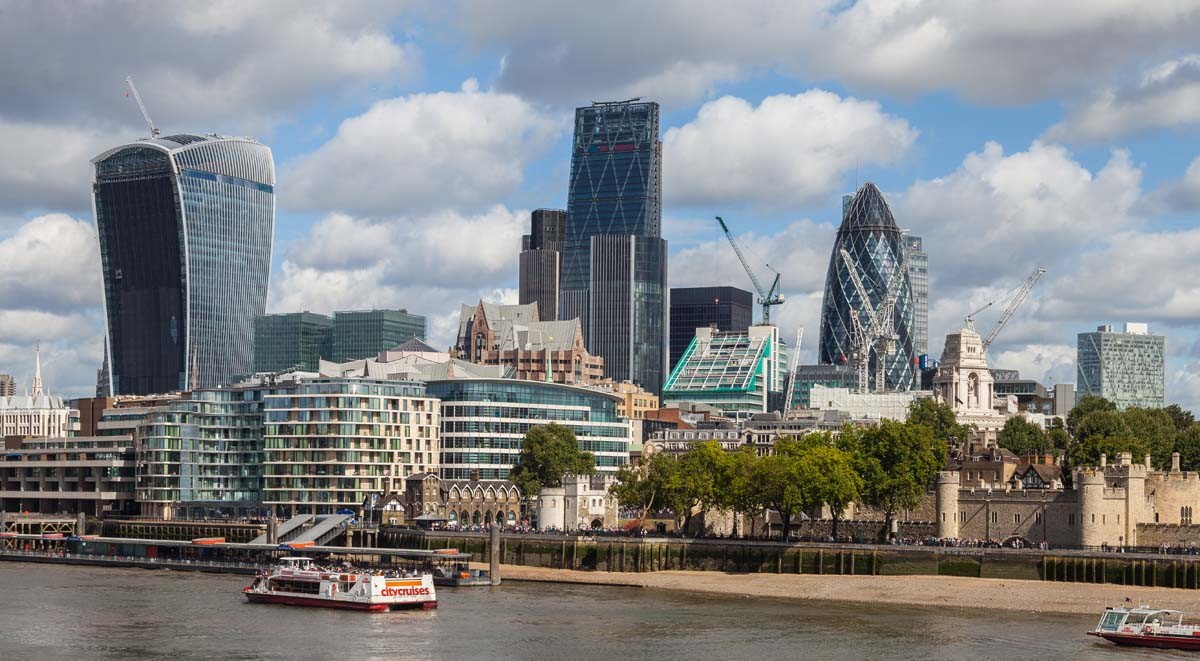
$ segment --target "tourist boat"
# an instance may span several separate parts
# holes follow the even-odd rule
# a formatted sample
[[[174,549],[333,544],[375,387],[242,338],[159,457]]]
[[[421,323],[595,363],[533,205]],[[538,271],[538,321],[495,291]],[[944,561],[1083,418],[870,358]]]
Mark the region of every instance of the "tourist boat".
[[[421,574],[411,577],[383,576],[357,570],[343,571],[329,571],[318,568],[309,557],[284,557],[266,574],[259,576],[243,591],[250,603],[267,603],[373,611],[382,611],[415,608],[433,609],[437,606],[434,582],[429,574]]]
[[[1106,609],[1095,629],[1087,634],[1100,637],[1118,645],[1167,649],[1200,650],[1200,621],[1177,610],[1157,609],[1144,605],[1138,608],[1110,607]]]

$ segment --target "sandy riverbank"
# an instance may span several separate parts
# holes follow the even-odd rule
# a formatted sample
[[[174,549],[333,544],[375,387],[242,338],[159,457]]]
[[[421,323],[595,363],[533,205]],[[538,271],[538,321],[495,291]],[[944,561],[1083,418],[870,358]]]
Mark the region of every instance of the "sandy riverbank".
[[[1200,590],[1140,587],[1100,584],[1084,584],[939,576],[850,576],[775,574],[729,574],[717,572],[665,571],[645,573],[592,572],[503,565],[501,575],[504,581],[533,581],[643,587],[753,597],[963,608],[983,608],[1018,611],[1066,613],[1097,615],[1107,605],[1120,605],[1127,596],[1137,603],[1145,603],[1200,613]]]

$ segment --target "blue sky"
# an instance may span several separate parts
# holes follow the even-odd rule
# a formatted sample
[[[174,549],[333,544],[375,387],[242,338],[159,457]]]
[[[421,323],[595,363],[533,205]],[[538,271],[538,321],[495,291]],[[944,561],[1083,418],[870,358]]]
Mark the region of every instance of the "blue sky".
[[[924,0],[909,2],[609,2],[604,12],[588,15],[576,4],[549,2],[357,2],[334,8],[310,2],[229,1],[183,7],[136,1],[118,5],[18,3],[0,13],[0,269],[0,369],[27,385],[35,342],[42,340],[50,387],[75,396],[91,391],[101,352],[100,282],[89,194],[89,157],[147,132],[122,83],[131,73],[163,131],[216,131],[257,137],[273,148],[280,180],[270,310],[398,306],[429,315],[433,343],[449,344],[459,302],[515,299],[516,259],[530,209],[566,205],[571,111],[592,101],[641,96],[663,104],[665,235],[671,246],[671,285],[750,284],[711,217],[726,216],[755,260],[779,267],[789,301],[778,314],[788,338],[803,324],[808,330],[802,356],[812,360],[822,288],[842,195],[858,180],[878,183],[901,225],[924,237],[931,270],[931,353],[968,311],[1014,287],[1035,265],[1049,273],[991,349],[991,362],[1049,382],[1074,382],[1074,335],[1103,323],[1145,321],[1168,337],[1168,400],[1200,406],[1196,335],[1200,192],[1200,6],[1169,2]]]

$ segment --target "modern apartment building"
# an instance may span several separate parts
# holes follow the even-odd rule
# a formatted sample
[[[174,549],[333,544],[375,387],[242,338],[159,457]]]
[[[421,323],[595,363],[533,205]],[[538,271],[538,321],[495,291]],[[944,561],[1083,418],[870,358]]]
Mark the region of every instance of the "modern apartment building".
[[[1136,407],[1157,408],[1165,405],[1165,336],[1151,334],[1146,323],[1126,323],[1120,333],[1110,325],[1099,326],[1097,331],[1077,334],[1077,398],[1091,395],[1103,397],[1112,401],[1120,408]]]

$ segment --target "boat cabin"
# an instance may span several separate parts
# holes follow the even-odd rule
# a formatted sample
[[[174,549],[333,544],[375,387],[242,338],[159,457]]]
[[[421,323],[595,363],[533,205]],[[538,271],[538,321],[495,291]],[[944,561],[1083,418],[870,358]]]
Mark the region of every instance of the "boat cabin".
[[[282,569],[288,569],[300,571],[315,571],[316,569],[312,559],[307,557],[283,557],[278,560],[278,566]]]
[[[1144,625],[1178,626],[1182,624],[1184,614],[1179,610],[1155,609],[1144,606],[1139,608],[1110,608],[1106,609],[1097,627],[1097,631],[1111,632],[1128,631],[1139,631]]]

